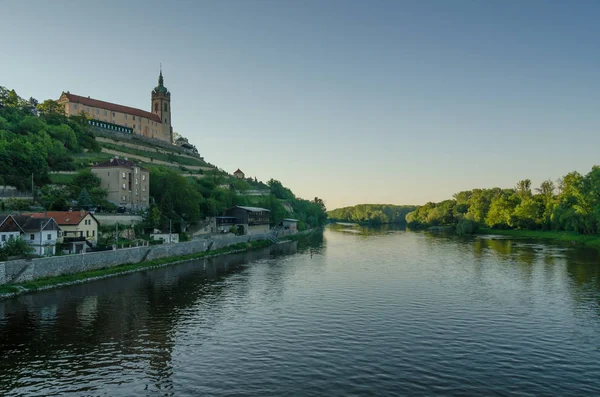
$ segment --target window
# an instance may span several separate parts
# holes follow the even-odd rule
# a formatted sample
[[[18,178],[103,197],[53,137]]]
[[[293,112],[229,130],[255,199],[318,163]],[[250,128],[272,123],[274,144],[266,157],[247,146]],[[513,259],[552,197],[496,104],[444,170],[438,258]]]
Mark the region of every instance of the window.
[[[142,180],[145,181],[146,177],[146,175],[142,175]]]
[[[110,172],[109,170],[107,176],[110,176]]]
[[[35,235],[34,234],[30,234],[30,240],[34,240],[35,239]]]
[[[126,174],[124,171],[122,174],[122,178],[125,179],[126,179]]]
[[[86,232],[86,237],[90,237],[90,233],[88,229]]]
[[[112,116],[115,117],[115,112],[112,112]]]
[[[134,123],[133,126],[134,130],[136,127],[136,125]]]
[[[126,184],[122,184],[122,189],[125,190],[126,188]]]
[[[138,116],[138,121],[141,122],[141,116]]]
[[[127,120],[127,114],[123,115],[125,116],[125,120]]]
[[[107,110],[104,110],[104,116],[107,116]]]
[[[147,191],[146,190],[145,185],[142,189],[143,192]]]
[[[168,119],[166,117],[165,119],[165,123],[168,123]]]
[[[96,114],[99,114],[99,109],[96,109]]]
[[[95,230],[92,230],[92,237],[95,237]]]
[[[73,104],[73,109],[77,109],[77,104]]]
[[[2,241],[5,242],[6,240],[6,235],[2,235]]]
[[[85,106],[85,111],[88,112],[89,111],[89,107],[87,106]]]
[[[126,200],[126,196],[122,196],[122,200],[125,201]]]
[[[51,240],[52,239],[51,236],[52,238],[51,234],[47,234],[47,240]]]

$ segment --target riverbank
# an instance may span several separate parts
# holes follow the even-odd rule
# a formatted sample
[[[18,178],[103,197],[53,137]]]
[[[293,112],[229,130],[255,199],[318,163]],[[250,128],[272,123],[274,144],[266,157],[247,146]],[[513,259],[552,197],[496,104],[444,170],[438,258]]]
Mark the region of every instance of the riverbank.
[[[591,246],[600,247],[600,235],[582,235],[574,232],[554,231],[529,230],[503,229],[480,228],[476,234],[489,234],[523,238],[528,238],[545,239],[570,243],[575,244],[581,244]]]
[[[270,240],[255,240],[234,244],[208,251],[202,251],[191,254],[171,256],[134,263],[125,263],[120,265],[62,275],[47,277],[25,282],[0,285],[0,299],[8,298],[25,293],[39,291],[56,288],[98,280],[106,278],[124,275],[135,272],[169,266],[200,258],[207,258],[265,248],[273,244]],[[320,229],[312,229],[293,235],[286,236],[281,238],[281,242],[291,242],[300,240],[310,234]]]
[[[117,266],[100,269],[38,279],[33,281],[15,284],[6,284],[0,286],[0,299],[12,297],[21,294],[65,286],[128,274],[134,272],[168,266],[196,259],[205,258],[246,251],[257,249],[264,248],[272,244],[269,240],[257,240],[246,243],[240,243],[210,251],[205,251],[192,254],[157,259],[136,263],[128,263]]]

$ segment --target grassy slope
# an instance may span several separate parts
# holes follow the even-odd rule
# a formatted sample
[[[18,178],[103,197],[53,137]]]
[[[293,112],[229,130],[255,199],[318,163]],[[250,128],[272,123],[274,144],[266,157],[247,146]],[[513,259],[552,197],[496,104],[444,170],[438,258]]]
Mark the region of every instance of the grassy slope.
[[[515,237],[547,239],[566,242],[577,243],[600,247],[600,235],[583,235],[573,232],[551,231],[527,230],[506,230],[482,228],[483,229],[479,229],[478,234],[491,234]]]
[[[173,152],[173,156],[170,157],[169,155],[155,151],[149,148],[145,150],[141,148],[137,149],[110,143],[100,142],[100,146],[110,149],[129,154],[137,155],[167,162],[171,160],[175,163],[185,166],[187,165],[194,166],[207,166],[207,164],[199,159],[194,159],[187,157],[179,156],[177,152]]]

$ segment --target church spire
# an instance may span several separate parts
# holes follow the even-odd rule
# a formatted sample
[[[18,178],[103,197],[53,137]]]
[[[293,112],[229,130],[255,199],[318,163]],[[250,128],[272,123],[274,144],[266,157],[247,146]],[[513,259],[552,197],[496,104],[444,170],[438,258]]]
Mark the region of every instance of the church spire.
[[[162,64],[160,64],[160,68],[159,81],[159,86],[163,86],[164,84],[164,82],[162,72]]]

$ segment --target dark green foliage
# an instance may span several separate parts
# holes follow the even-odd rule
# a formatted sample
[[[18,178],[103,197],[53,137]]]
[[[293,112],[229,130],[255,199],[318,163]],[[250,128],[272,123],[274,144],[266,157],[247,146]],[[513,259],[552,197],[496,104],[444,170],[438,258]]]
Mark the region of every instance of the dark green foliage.
[[[376,225],[389,223],[406,224],[406,215],[410,212],[415,210],[417,206],[403,206],[384,204],[361,204],[355,206],[340,208],[328,212],[329,219],[347,222],[366,223]]]
[[[51,100],[38,104],[35,99],[24,100],[17,95],[15,91],[0,87],[0,174],[3,178],[5,184],[14,186],[21,190],[27,190],[31,188],[31,180],[32,174],[35,185],[40,186],[50,182],[48,171],[75,170],[72,155],[86,149],[92,151],[100,151],[99,147],[92,134],[85,118],[80,116],[66,117],[62,106]]]
[[[7,241],[4,246],[0,250],[0,260],[4,261],[13,256],[28,256],[33,252],[33,248],[27,243],[23,240],[19,238]]]
[[[455,194],[454,199],[438,203],[429,203],[408,214],[406,218],[410,227],[416,229],[440,225],[456,225],[462,232],[468,229],[463,221],[469,221],[478,225],[501,229],[547,230],[574,232],[582,234],[595,234],[600,232],[600,167],[594,166],[590,172],[584,176],[576,172],[569,173],[555,184],[549,180],[543,181],[539,187],[532,190],[531,181],[527,179],[518,181],[514,189],[476,189]]]

